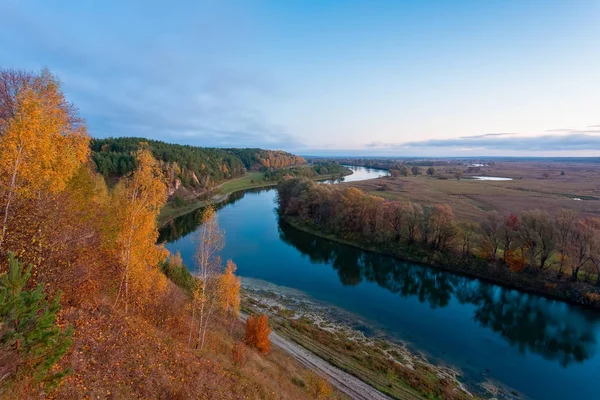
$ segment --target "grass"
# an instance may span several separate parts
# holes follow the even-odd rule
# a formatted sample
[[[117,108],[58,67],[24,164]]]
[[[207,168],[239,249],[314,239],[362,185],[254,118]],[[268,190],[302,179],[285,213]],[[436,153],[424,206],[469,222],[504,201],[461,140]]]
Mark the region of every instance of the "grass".
[[[600,164],[580,164],[527,162],[505,162],[505,163],[483,167],[480,172],[465,174],[461,180],[451,178],[451,171],[457,167],[436,167],[436,173],[449,179],[442,179],[438,176],[430,177],[425,175],[391,178],[386,178],[342,184],[359,188],[366,192],[390,200],[409,200],[422,204],[450,204],[460,221],[480,221],[488,211],[497,210],[502,216],[536,208],[545,210],[553,214],[564,208],[578,211],[581,216],[600,216]],[[468,179],[467,178],[480,175],[511,177],[513,181],[488,181]],[[542,174],[548,170],[551,174],[548,179],[544,179]],[[385,182],[386,190],[380,190]],[[565,175],[560,175],[560,171],[565,171]],[[582,201],[573,201],[577,197]]]
[[[277,182],[267,181],[263,179],[263,172],[250,172],[242,177],[233,179],[226,182],[221,186],[220,193],[227,194],[242,190],[253,188],[262,187],[272,186],[277,184]]]

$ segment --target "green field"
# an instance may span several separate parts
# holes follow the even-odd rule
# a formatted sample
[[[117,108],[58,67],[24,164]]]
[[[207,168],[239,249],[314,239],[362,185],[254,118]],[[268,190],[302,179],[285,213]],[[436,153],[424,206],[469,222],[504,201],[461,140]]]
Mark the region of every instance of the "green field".
[[[264,174],[261,172],[250,172],[242,177],[233,179],[228,181],[221,185],[220,189],[220,193],[225,194],[229,194],[241,190],[260,187],[273,186],[277,184],[277,182],[269,181],[264,181]]]

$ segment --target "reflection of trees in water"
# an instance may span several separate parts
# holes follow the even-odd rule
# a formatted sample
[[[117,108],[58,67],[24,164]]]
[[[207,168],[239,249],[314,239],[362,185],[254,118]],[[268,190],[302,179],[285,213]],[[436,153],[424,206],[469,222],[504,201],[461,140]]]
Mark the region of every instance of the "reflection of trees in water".
[[[598,320],[598,316],[590,312],[578,310],[565,304],[540,297],[492,286],[488,284],[480,284],[476,296],[470,295],[471,299],[478,306],[475,313],[475,319],[483,326],[488,327],[501,334],[513,345],[518,347],[521,352],[528,350],[539,354],[548,359],[557,359],[564,367],[575,361],[581,362],[591,357],[595,351],[596,339],[593,327]]]
[[[158,242],[161,243],[167,242],[167,243],[175,241],[195,231],[200,224],[200,217],[205,207],[201,207],[187,214],[175,218],[159,230],[159,237]],[[256,193],[267,189],[261,188],[257,188],[255,189],[249,189],[232,193],[228,197],[225,201],[215,204],[217,210],[227,205],[232,204],[242,199],[247,192]]]
[[[551,360],[558,360],[562,366],[588,359],[596,352],[596,335],[594,329],[600,322],[600,316],[595,313],[569,306],[563,303],[524,293],[427,267],[400,261],[388,256],[363,251],[320,238],[292,227],[280,220],[279,229],[281,239],[296,248],[313,262],[331,264],[338,274],[343,285],[358,285],[361,281],[375,282],[380,286],[403,297],[417,297],[420,302],[426,302],[433,308],[447,306],[452,298],[462,304],[475,306],[473,317],[480,325],[493,330],[522,352],[531,351]]]

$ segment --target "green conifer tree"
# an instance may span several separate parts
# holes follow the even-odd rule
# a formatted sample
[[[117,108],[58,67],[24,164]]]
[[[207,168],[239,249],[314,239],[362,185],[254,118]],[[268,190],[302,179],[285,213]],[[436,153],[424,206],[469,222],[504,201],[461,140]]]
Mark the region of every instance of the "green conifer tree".
[[[0,385],[9,382],[18,376],[26,375],[31,376],[46,389],[52,389],[68,371],[58,371],[51,369],[71,345],[72,327],[62,329],[56,325],[57,312],[60,308],[60,293],[51,302],[44,292],[43,284],[38,285],[34,290],[28,290],[26,286],[31,274],[31,267],[25,269],[21,263],[10,253],[7,273],[0,275],[0,357],[10,361],[10,368],[3,372],[5,376],[0,376]]]

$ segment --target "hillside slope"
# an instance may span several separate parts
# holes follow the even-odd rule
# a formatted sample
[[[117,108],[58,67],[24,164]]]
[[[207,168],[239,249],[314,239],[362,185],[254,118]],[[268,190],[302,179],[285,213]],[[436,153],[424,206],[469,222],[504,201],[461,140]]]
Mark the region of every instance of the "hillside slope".
[[[254,148],[238,149],[207,148],[176,144],[142,138],[130,137],[119,137],[121,138],[91,139],[90,143],[92,158],[99,173],[111,180],[127,175],[135,168],[135,160],[134,153],[139,149],[140,143],[148,143],[154,157],[158,160],[168,180],[169,196],[193,197],[213,188],[220,183],[230,179],[242,176],[248,171],[267,170],[305,164],[305,160],[301,157],[283,151],[267,150]]]

